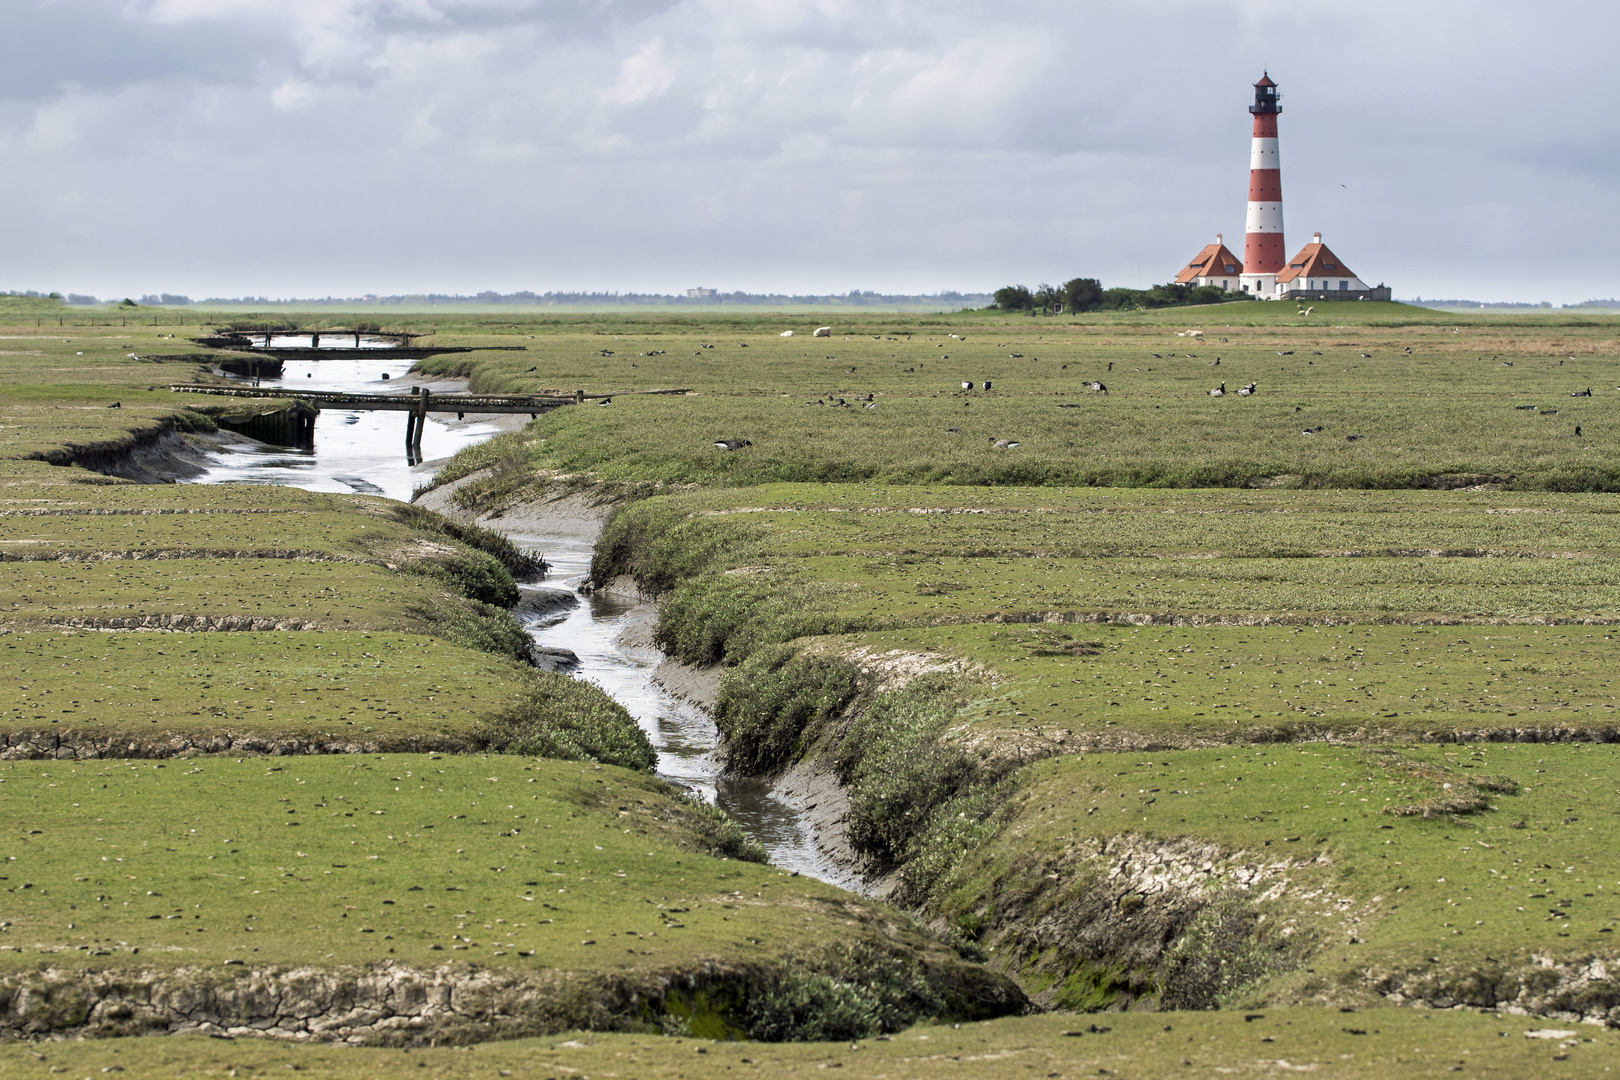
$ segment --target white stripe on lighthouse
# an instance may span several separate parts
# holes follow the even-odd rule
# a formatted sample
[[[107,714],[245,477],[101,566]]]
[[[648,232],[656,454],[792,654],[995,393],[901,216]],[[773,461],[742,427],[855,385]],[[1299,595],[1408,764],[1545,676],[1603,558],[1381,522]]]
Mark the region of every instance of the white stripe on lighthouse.
[[[1280,233],[1284,231],[1283,225],[1282,202],[1250,202],[1247,209],[1245,233]]]
[[[1279,139],[1274,137],[1253,137],[1251,145],[1251,170],[1280,170]]]

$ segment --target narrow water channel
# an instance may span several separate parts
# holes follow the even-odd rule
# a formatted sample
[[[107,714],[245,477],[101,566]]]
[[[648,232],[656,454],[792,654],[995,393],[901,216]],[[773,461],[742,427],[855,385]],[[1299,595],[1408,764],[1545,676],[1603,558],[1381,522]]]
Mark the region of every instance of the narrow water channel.
[[[637,643],[633,629],[650,615],[645,606],[618,596],[580,593],[591,560],[591,544],[575,538],[525,532],[508,534],[520,547],[541,552],[552,567],[545,580],[528,588],[567,589],[578,601],[570,608],[528,626],[538,644],[569,649],[580,658],[574,676],[594,682],[624,706],[647,733],[659,756],[659,775],[718,803],[768,850],[773,864],[854,890],[861,880],[821,854],[800,811],[773,795],[765,782],[725,776],[714,752],[719,734],[704,709],[669,692],[653,676],[664,656],[654,647]],[[193,482],[277,484],[324,492],[358,492],[407,501],[456,450],[486,439],[511,424],[488,418],[459,422],[444,415],[431,415],[422,437],[423,462],[412,467],[405,458],[404,413],[331,410],[320,413],[312,447],[296,449],[249,442],[213,456],[213,464]],[[261,386],[316,390],[410,393],[413,384],[447,392],[466,389],[461,380],[426,380],[409,376],[410,361],[390,358],[378,348],[360,359],[287,360],[281,379],[261,379]]]

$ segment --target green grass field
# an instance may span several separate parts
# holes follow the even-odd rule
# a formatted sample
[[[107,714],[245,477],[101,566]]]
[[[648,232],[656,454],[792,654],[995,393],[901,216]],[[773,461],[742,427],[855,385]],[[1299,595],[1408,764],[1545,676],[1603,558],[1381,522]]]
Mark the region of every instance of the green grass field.
[[[750,993],[676,1002],[688,1031],[824,1038],[922,1021],[940,991],[903,982],[892,964],[921,963],[954,986],[1006,976],[1044,1008],[1129,1011],[911,1028],[889,1040],[790,1047],[606,1035],[410,1053],[171,1039],[5,1050],[15,1070],[112,1068],[122,1058],[184,1074],[296,1067],[340,1077],[381,1072],[658,1075],[841,1067],[888,1075],[1253,1073],[1595,1075],[1617,1062],[1603,1024],[1620,1022],[1613,834],[1616,580],[1614,320],[1597,316],[1472,317],[1384,304],[1323,304],[1307,319],[1287,305],[1251,304],[1070,319],[856,312],[819,340],[814,319],[705,312],[528,316],[460,312],[399,320],[440,344],[524,344],[423,363],[488,391],[611,391],[612,405],[565,409],[458,455],[437,480],[465,479],[456,501],[483,512],[563,489],[629,499],[598,547],[597,583],[625,574],[665,597],[659,641],[682,659],[730,664],[717,712],[735,769],[768,772],[798,760],[826,766],[846,788],[848,839],[954,954],[896,910],[715,852],[744,853],[739,835],[667,798],[646,774],[501,755],[119,761],[16,763],[0,788],[18,828],[0,967],[30,979],[42,960],[83,971],[114,964],[486,964],[503,972],[562,971],[590,986],[707,966],[755,972]],[[0,343],[1,467],[4,653],[27,691],[10,722],[127,734],[144,726],[192,739],[241,729],[328,740],[457,731],[474,748],[526,717],[565,714],[572,747],[610,745],[611,710],[578,683],[539,683],[421,612],[479,585],[463,543],[366,500],[265,490],[143,488],[35,460],[64,445],[111,448],[212,423],[148,387],[204,377],[184,327],[48,327],[38,312]],[[138,634],[54,630],[63,620],[230,612],[313,622],[301,632]],[[888,950],[880,963],[831,945]]]
[[[0,802],[16,836],[4,869],[8,895],[0,967],[31,970],[47,955],[53,964],[180,964],[236,958],[267,964],[471,961],[487,964],[601,971],[674,970],[710,955],[773,959],[797,950],[805,914],[844,909],[881,928],[890,917],[823,884],[763,866],[699,855],[683,804],[656,780],[627,771],[512,757],[369,755],[299,759],[203,758],[190,761],[25,762],[0,765]]]
[[[9,1075],[49,1077],[51,1068],[79,1076],[133,1068],[184,1077],[279,1075],[291,1069],[313,1078],[365,1080],[402,1075],[442,1078],[603,1076],[670,1077],[805,1074],[838,1068],[850,1075],[922,1080],[943,1077],[1007,1080],[1032,1076],[1193,1077],[1212,1073],[1258,1078],[1301,1071],[1342,1080],[1433,1077],[1451,1072],[1508,1080],[1531,1076],[1600,1079],[1620,1064],[1620,1044],[1613,1033],[1599,1028],[1552,1026],[1512,1016],[1382,1009],[1348,1013],[1325,1009],[1293,1008],[1244,1013],[1120,1014],[1081,1022],[1074,1017],[1052,1016],[913,1028],[889,1038],[834,1044],[764,1044],[594,1033],[457,1048],[382,1050],[184,1037],[0,1047],[0,1065]]]

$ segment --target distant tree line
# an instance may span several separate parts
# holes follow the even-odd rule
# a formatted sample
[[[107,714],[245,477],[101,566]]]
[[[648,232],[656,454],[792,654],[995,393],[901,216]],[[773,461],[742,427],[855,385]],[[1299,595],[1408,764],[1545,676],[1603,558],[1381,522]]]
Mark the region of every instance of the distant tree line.
[[[1011,285],[995,290],[991,307],[1003,310],[1048,314],[1127,310],[1222,302],[1235,299],[1246,299],[1248,294],[1237,294],[1217,288],[1171,283],[1156,285],[1144,290],[1119,287],[1104,288],[1097,278],[1075,278],[1058,287],[1044,283],[1033,289],[1023,285]]]
[[[680,306],[706,307],[720,305],[757,306],[891,306],[896,304],[927,305],[983,306],[990,298],[989,294],[947,291],[931,294],[888,294],[854,289],[846,294],[754,294],[740,291],[693,297],[671,294],[568,291],[535,292],[526,290],[510,293],[486,291],[475,294],[413,294],[271,300],[261,297],[211,297],[198,302],[203,305],[268,306],[295,304],[300,306],[327,305],[343,307],[355,305],[388,306],[486,305],[559,306],[565,305]]]

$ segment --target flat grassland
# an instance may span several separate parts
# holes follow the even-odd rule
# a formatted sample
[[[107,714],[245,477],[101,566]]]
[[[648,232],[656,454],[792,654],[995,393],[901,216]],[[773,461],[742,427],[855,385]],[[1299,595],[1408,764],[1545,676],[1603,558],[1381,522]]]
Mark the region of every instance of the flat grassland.
[[[806,914],[850,922],[847,933],[881,932],[893,917],[830,886],[747,861],[726,862],[703,855],[687,819],[700,815],[659,781],[625,770],[510,756],[330,755],[295,759],[210,757],[188,761],[0,762],[0,805],[19,835],[5,864],[6,924],[0,935],[0,971],[30,971],[47,955],[54,966],[216,964],[234,958],[261,965],[477,962],[496,966],[610,972],[676,970],[695,957],[724,953],[744,961],[795,951]]]
[[[892,1037],[844,1043],[768,1044],[594,1033],[455,1048],[365,1049],[195,1037],[77,1042],[0,1048],[0,1066],[13,1075],[49,1077],[51,1067],[81,1075],[138,1067],[156,1074],[203,1077],[279,1074],[291,1069],[313,1079],[362,1080],[393,1074],[444,1078],[598,1076],[669,1078],[720,1075],[821,1075],[823,1070],[907,1080],[1008,1080],[1033,1076],[1194,1077],[1215,1071],[1242,1076],[1271,1076],[1302,1070],[1339,1080],[1434,1077],[1456,1069],[1465,1075],[1512,1080],[1530,1076],[1605,1078],[1620,1057],[1620,1038],[1608,1030],[1527,1024],[1523,1018],[1469,1013],[1384,1010],[1354,1013],[1292,1007],[1255,1012],[1125,1013],[1089,1019],[1057,1015],[914,1028]]]
[[[595,1036],[409,1059],[443,1071],[688,1073],[717,1067],[997,1073],[1319,1069],[1326,1075],[1595,1073],[1616,1062],[1610,1035],[1574,1021],[1620,1022],[1611,792],[1620,786],[1613,678],[1620,597],[1612,522],[1620,503],[1614,321],[1586,316],[1465,317],[1381,304],[1322,304],[1307,318],[1276,304],[1250,304],[1082,319],[852,314],[825,339],[802,316],[413,317],[439,344],[523,344],[527,350],[441,357],[422,369],[467,375],[479,391],[611,391],[612,403],[565,409],[458,455],[437,477],[469,513],[569,491],[626,500],[597,549],[597,583],[626,574],[665,598],[658,639],[676,657],[730,666],[717,710],[734,770],[772,775],[795,764],[833,775],[847,795],[849,844],[894,886],[893,899],[1049,1008],[1251,1011],[1027,1019],[927,1029],[841,1051]],[[230,841],[294,808],[273,849],[209,850],[189,838],[203,795],[173,809],[181,911],[142,909],[152,952],[208,944],[359,962],[382,943],[417,959],[472,945],[600,972],[659,968],[670,935],[701,930],[703,961],[781,964],[825,942],[825,923],[799,912],[820,886],[708,857],[678,901],[670,859],[644,837],[629,801],[563,821],[582,766],[420,757],[376,763],[352,794],[333,781],[354,761],[197,761],[196,793],[306,781],[243,813]],[[410,614],[447,573],[395,574],[396,553],[420,543],[362,501],[330,507],[332,527],[268,524],[259,543],[320,552],[283,575],[269,550],[242,546],[233,603],[317,625],[252,656],[186,644],[147,705],[209,725],[252,685],[281,722],[341,727],[421,724],[423,694],[464,716],[487,691],[451,677],[457,639]],[[39,633],[62,619],[216,611],[207,565],[233,530],[207,514],[136,514],[96,523],[65,514],[18,538],[65,562],[4,562],[19,662],[85,723],[109,698],[82,676],[92,658],[132,672],[153,661],[139,649]],[[53,409],[73,409],[77,446],[110,446],[210,422],[143,387],[204,377],[185,344],[151,367],[163,327],[54,334],[23,326],[0,356],[1,396],[26,422],[0,439],[15,512],[68,497],[122,507],[132,488],[43,463]],[[527,765],[541,790],[499,808],[554,827],[535,847],[566,877],[576,856],[595,908],[524,918],[554,898],[516,888],[449,915],[396,893],[504,882],[532,826],[471,813]],[[64,1049],[64,1067],[109,1067],[119,1053],[199,1071],[290,1064],[344,1076],[407,1063],[395,1054],[169,1041]],[[116,957],[137,942],[108,890],[64,863],[51,869],[52,897],[80,890],[109,906],[27,946]],[[416,829],[351,835],[338,795],[386,824],[390,786],[415,802]],[[254,875],[293,895],[293,924],[260,930]],[[74,783],[184,776],[111,762],[78,763]],[[408,845],[445,885],[386,873]],[[624,902],[619,955],[602,962],[602,922]],[[68,851],[98,861],[111,838],[97,821]],[[676,902],[710,919],[675,930],[651,911]],[[356,887],[349,856],[365,840],[376,889]],[[136,577],[101,552],[163,552]],[[691,1016],[735,1035],[735,1004]],[[296,658],[310,678],[268,679]],[[1523,1038],[1553,1024],[1581,1035]],[[1494,1012],[1391,1010],[1390,1003]]]

